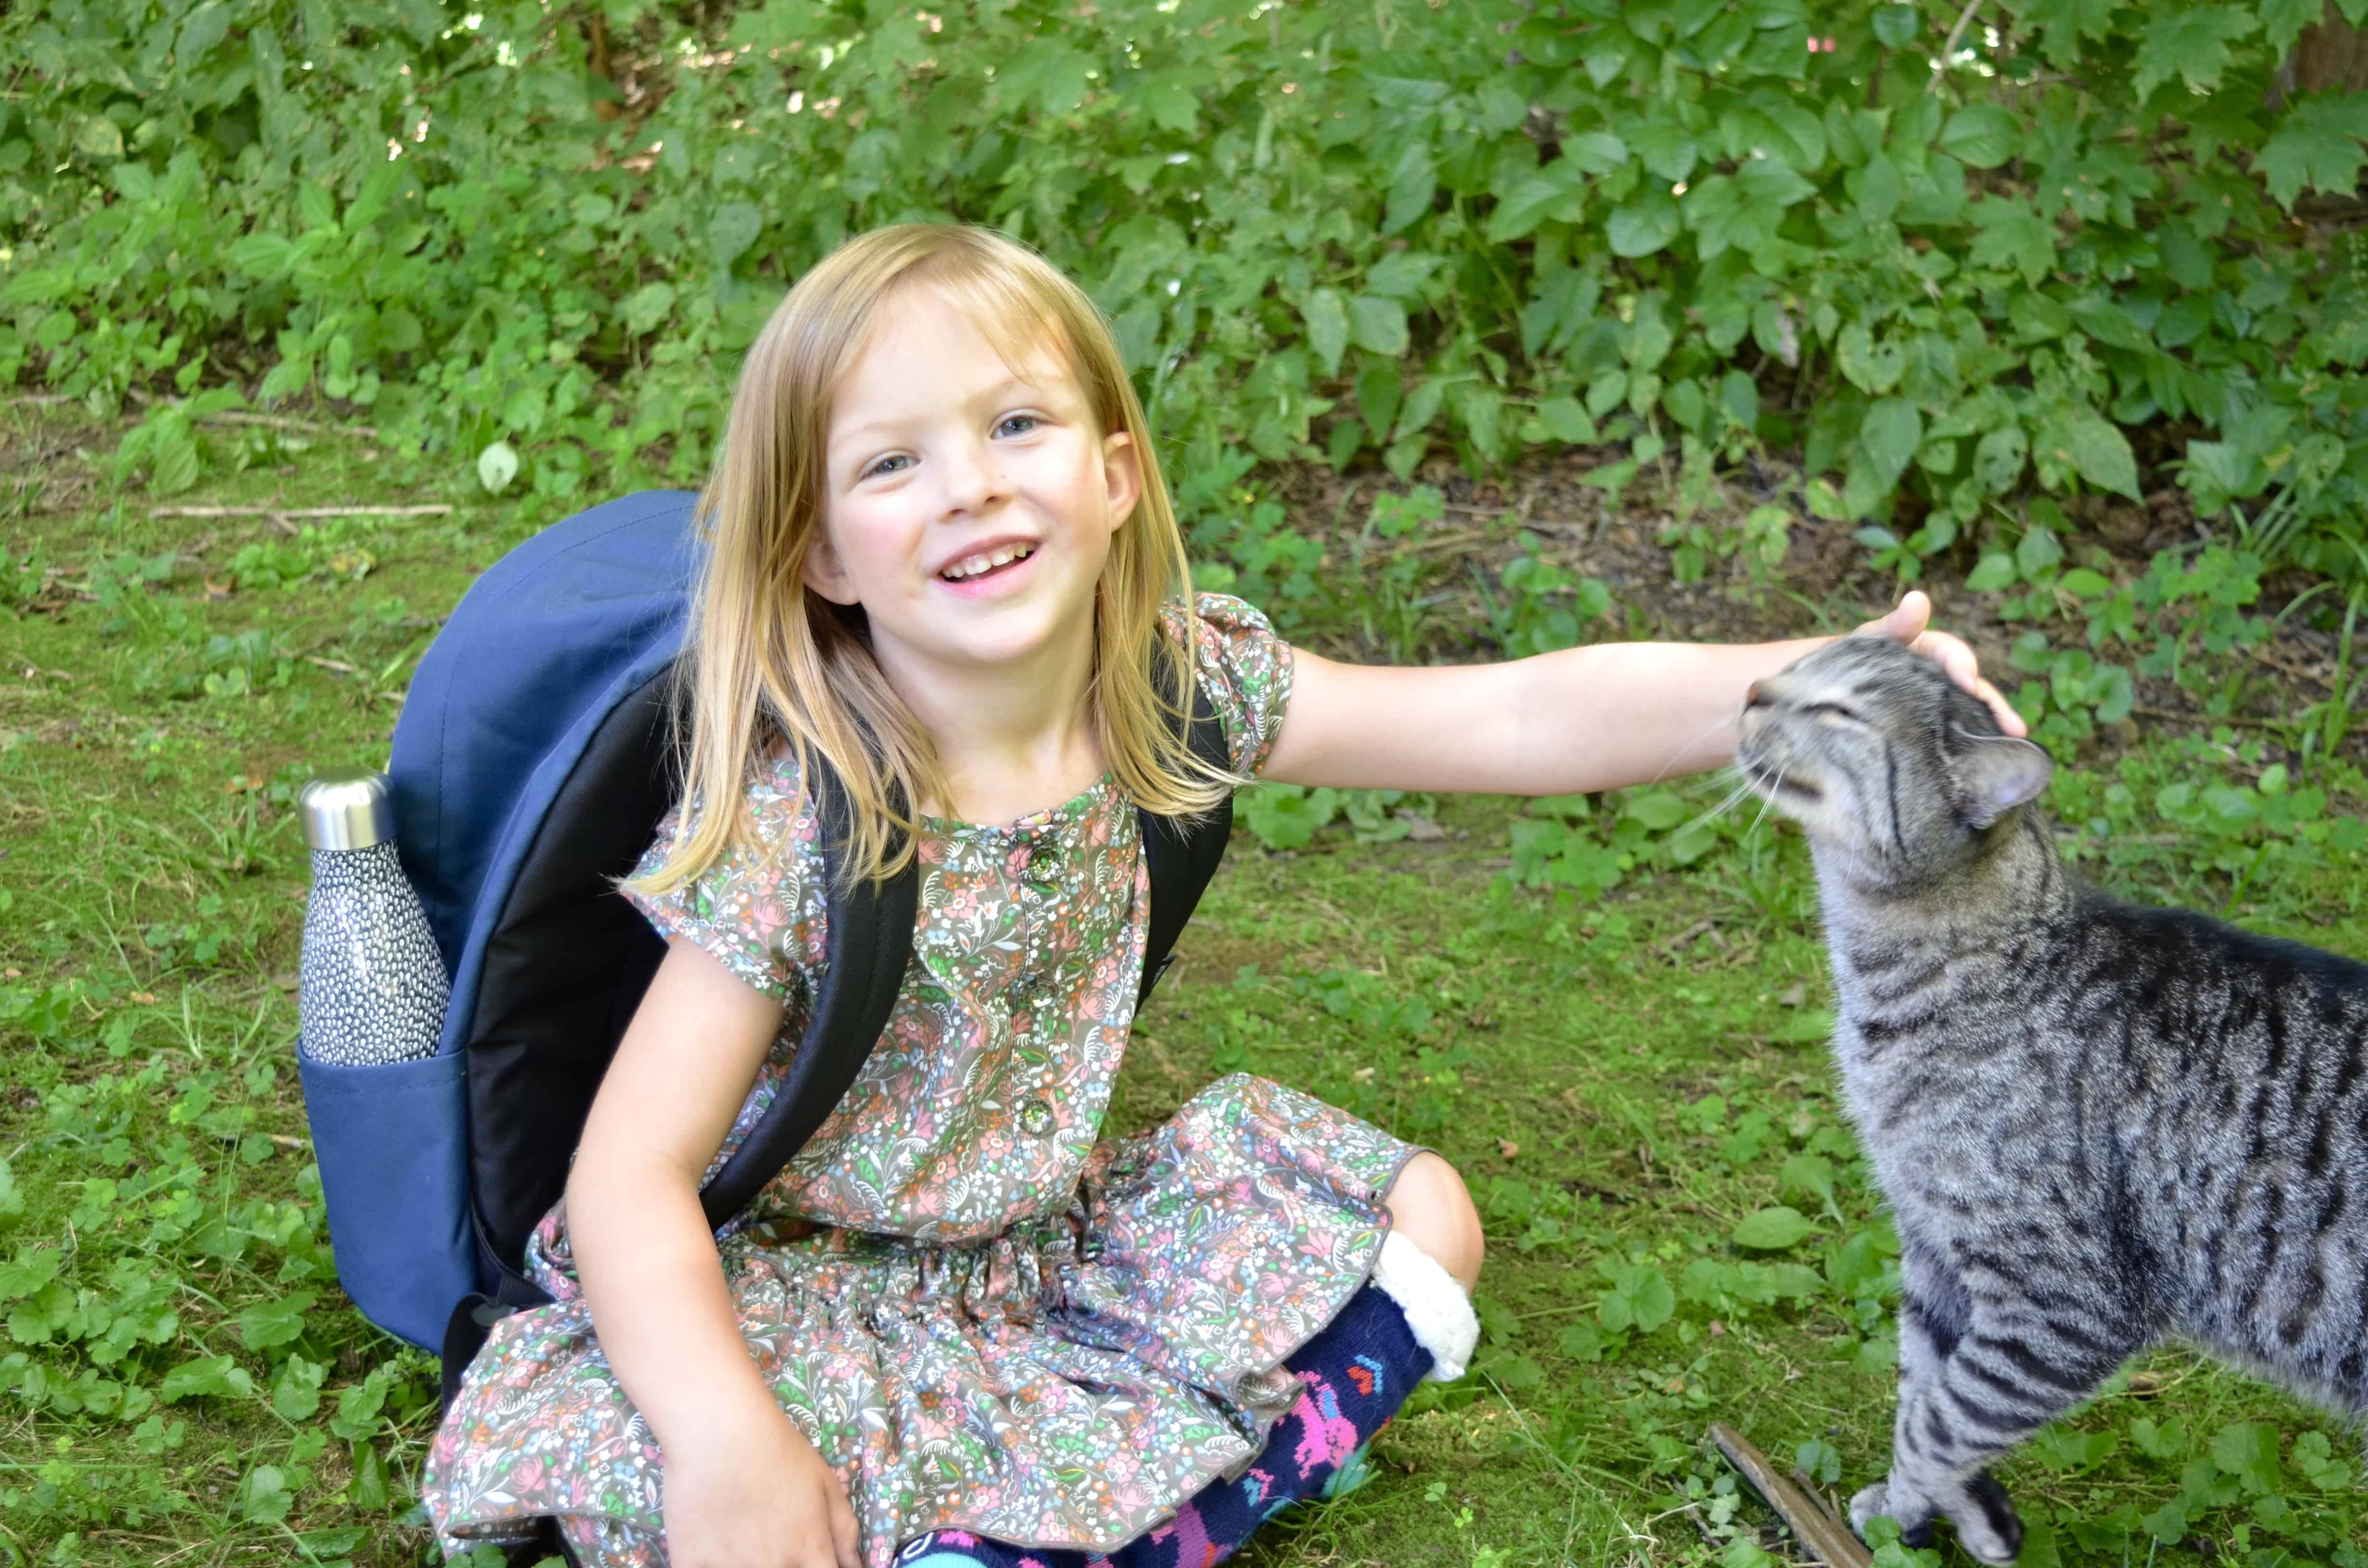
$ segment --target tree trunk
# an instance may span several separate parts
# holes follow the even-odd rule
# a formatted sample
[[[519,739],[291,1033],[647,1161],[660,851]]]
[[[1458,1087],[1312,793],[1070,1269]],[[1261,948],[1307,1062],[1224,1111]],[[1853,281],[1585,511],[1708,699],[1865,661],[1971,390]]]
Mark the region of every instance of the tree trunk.
[[[2320,22],[2305,29],[2277,74],[2278,97],[2283,98],[2327,91],[2368,91],[2368,32],[2343,22],[2336,6],[2329,0]]]

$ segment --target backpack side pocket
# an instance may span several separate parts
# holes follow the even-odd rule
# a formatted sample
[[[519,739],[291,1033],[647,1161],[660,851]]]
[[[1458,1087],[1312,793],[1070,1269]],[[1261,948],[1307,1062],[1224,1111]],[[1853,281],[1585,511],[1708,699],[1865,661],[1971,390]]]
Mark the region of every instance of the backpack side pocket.
[[[471,1223],[467,1143],[467,1058],[452,1053],[394,1063],[352,1066],[297,1058],[340,1284],[367,1318],[389,1332],[431,1351],[439,1346],[453,1303],[479,1288]]]

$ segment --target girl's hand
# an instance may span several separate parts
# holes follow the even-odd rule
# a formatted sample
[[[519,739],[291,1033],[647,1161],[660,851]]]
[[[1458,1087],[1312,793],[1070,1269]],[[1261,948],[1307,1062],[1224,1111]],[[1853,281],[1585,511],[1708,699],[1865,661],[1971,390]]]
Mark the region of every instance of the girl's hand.
[[[1980,676],[1975,653],[1960,637],[1929,628],[1931,606],[1928,596],[1919,590],[1910,590],[1891,612],[1857,629],[1858,633],[1878,633],[1894,638],[1938,664],[1955,684],[1981,699],[1988,706],[2006,734],[2018,737],[2027,735],[2027,725],[1991,683]]]
[[[839,1477],[777,1406],[744,1422],[722,1421],[690,1443],[668,1448],[665,1456],[663,1499],[668,1560],[674,1568],[861,1568],[856,1521]]]

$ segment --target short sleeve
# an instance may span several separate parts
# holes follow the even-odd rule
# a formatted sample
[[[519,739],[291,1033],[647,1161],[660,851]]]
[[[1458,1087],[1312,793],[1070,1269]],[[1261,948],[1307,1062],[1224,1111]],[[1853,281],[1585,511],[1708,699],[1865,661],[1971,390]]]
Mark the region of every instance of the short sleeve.
[[[1236,771],[1254,775],[1262,767],[1273,745],[1290,693],[1293,668],[1292,650],[1275,632],[1264,614],[1237,597],[1206,592],[1199,596],[1195,662],[1198,679],[1212,699],[1228,741],[1231,764]],[[1179,600],[1170,606],[1170,628],[1181,619]]]
[[[804,852],[812,836],[795,789],[784,790],[769,769],[760,769],[747,790],[756,843],[734,847],[696,878],[665,895],[650,896],[624,889],[624,895],[661,935],[690,939],[757,992],[788,1004],[804,989],[804,971],[821,938],[818,881]],[[679,808],[666,816],[632,875],[644,876],[661,865],[683,824]]]

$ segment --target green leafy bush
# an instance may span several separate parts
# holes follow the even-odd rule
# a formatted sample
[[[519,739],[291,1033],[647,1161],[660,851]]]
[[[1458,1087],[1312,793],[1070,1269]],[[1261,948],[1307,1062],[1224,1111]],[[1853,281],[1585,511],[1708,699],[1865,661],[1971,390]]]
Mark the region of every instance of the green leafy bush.
[[[1606,485],[1668,455],[1695,471],[1763,446],[1804,450],[1815,503],[1856,523],[1902,573],[1985,526],[1993,502],[2031,489],[2137,497],[2176,477],[2201,516],[2271,519],[2276,557],[2355,574],[2368,452],[2361,432],[2368,291],[2348,257],[2301,244],[2290,215],[2315,191],[2349,192],[2368,155],[2368,94],[2285,100],[2271,77],[2317,5],[2036,0],[1983,7],[1765,0],[1475,0],[1439,8],[1109,2],[1084,13],[1043,0],[918,11],[870,0],[781,0],[727,6],[275,0],[55,0],[0,17],[20,91],[0,104],[0,382],[28,378],[109,409],[136,389],[162,400],[122,453],[161,490],[187,484],[206,448],[197,411],[315,391],[503,487],[568,495],[598,463],[694,474],[717,428],[734,362],[789,278],[853,229],[905,218],[961,218],[1004,225],[1081,276],[1108,310],[1160,427],[1202,463],[1235,445],[1265,457],[1378,458],[1399,474],[1443,445],[1477,471],[1536,444],[1629,442]],[[1268,540],[1246,573],[1302,571]]]

